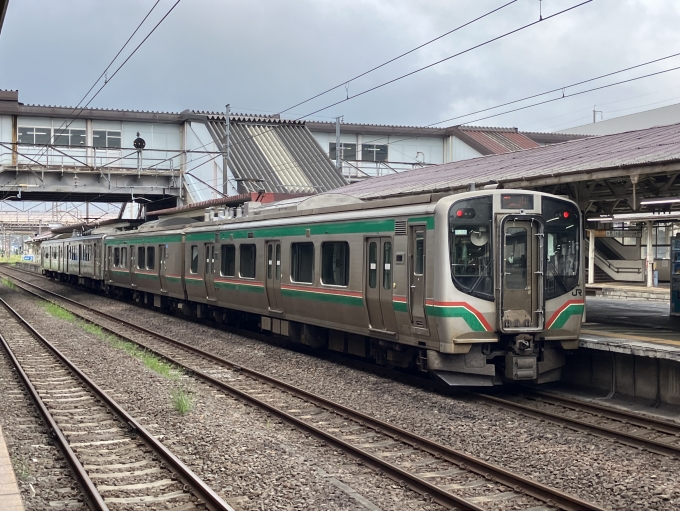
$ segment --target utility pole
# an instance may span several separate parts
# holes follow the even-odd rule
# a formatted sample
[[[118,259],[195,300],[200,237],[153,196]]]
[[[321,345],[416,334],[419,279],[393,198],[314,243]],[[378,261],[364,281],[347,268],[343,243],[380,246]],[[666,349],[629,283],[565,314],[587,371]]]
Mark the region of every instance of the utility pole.
[[[228,103],[226,106],[225,123],[225,136],[223,144],[223,192],[225,196],[229,196],[229,181],[228,176],[229,174],[228,169],[230,153],[230,106]]]
[[[603,118],[603,111],[597,111],[596,109],[596,105],[594,105],[593,114],[593,123],[596,123],[596,117],[599,112],[602,121]]]
[[[342,175],[342,146],[340,140],[340,123],[343,117],[341,116],[335,118],[336,120],[336,158],[335,162],[337,171]]]

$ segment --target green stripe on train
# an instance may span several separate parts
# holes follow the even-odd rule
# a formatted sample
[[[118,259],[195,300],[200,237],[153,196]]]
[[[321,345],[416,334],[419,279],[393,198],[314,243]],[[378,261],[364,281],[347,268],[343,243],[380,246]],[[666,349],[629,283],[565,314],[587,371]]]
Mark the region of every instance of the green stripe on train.
[[[408,312],[408,304],[405,302],[399,302],[393,301],[393,310],[396,312],[401,312],[405,313]]]
[[[426,313],[430,316],[437,317],[462,318],[472,331],[479,332],[487,331],[486,329],[477,316],[465,307],[459,306],[447,306],[439,307],[431,305],[425,305]]]
[[[215,282],[215,287],[219,288],[223,288],[227,290],[234,291],[241,291],[259,293],[264,293],[264,287],[260,286],[255,286],[230,282]],[[203,281],[196,281],[200,283],[203,283]]]
[[[571,317],[575,315],[582,316],[584,309],[584,304],[571,304],[561,312],[556,319],[550,326],[549,329],[558,329],[563,328],[566,323]]]
[[[178,234],[179,235],[162,235],[154,236],[150,235],[140,236],[136,236],[132,235],[123,239],[105,239],[105,245],[123,245],[158,244],[177,243],[182,241],[182,236]]]
[[[247,239],[249,233],[252,233],[254,238],[272,238],[292,236],[305,236],[308,229],[311,235],[323,235],[388,232],[394,231],[394,220],[390,219],[381,219],[379,220],[373,220],[350,222],[315,224],[306,224],[289,226],[262,228],[255,228],[246,230],[226,231],[220,231],[220,240],[229,239],[232,234],[235,239]],[[187,234],[187,240],[193,239],[194,234]]]
[[[315,290],[305,291],[286,289],[281,289],[282,296],[294,298],[336,303],[344,305],[355,306],[363,306],[363,298],[361,297],[350,296],[327,293]]]

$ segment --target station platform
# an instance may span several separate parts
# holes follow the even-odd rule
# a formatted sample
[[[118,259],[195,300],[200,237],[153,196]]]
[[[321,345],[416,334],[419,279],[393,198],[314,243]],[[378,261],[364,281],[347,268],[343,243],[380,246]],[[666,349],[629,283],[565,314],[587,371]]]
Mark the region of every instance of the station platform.
[[[680,405],[680,318],[669,315],[669,303],[660,301],[615,299],[600,297],[589,297],[586,302],[586,323],[582,324],[579,350],[569,358],[563,374],[564,381],[603,392],[645,399],[655,406],[661,404]]]
[[[658,286],[649,288],[644,283],[616,282],[608,282],[604,283],[586,284],[586,292],[587,296],[603,297],[631,300],[661,301],[670,302],[670,284],[666,282],[659,283]]]
[[[21,498],[16,478],[6,445],[4,439],[1,426],[0,428],[0,509],[4,511],[24,511],[24,507]]]

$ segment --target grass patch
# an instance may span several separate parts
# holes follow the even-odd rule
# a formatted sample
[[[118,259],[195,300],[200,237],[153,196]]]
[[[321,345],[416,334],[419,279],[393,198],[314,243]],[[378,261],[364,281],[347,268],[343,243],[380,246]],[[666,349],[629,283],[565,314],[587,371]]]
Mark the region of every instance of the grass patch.
[[[180,387],[177,387],[171,390],[171,401],[176,411],[181,415],[186,415],[193,407],[193,399],[191,395],[184,389]]]
[[[10,288],[11,289],[15,289],[16,286],[15,285],[9,278],[2,278],[0,281],[2,284]]]
[[[23,458],[19,459],[13,459],[12,462],[14,470],[16,477],[20,480],[25,480],[29,478],[31,474],[30,466],[27,460]]]
[[[61,307],[53,303],[49,302],[41,302],[41,304],[49,314],[58,319],[61,319],[70,322],[74,322],[76,318],[72,313]]]
[[[163,377],[173,380],[178,379],[182,373],[180,369],[133,343],[123,340],[117,336],[109,333],[100,326],[83,320],[78,319],[75,315],[63,308],[50,302],[42,302],[42,305],[50,315],[56,318],[65,320],[74,323],[88,333],[108,343],[114,348],[122,350],[131,356],[138,359],[147,367]]]

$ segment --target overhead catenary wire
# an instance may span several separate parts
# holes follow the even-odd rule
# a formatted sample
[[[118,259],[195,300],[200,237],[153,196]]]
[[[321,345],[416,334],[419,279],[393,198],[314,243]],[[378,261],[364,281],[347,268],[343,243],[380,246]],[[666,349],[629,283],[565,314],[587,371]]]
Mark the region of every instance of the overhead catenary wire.
[[[543,22],[561,15],[592,2],[594,0],[586,0],[577,4],[540,19],[524,25],[478,44],[454,54],[422,67],[377,85],[353,95],[349,95],[343,99],[304,115],[297,117],[291,121],[298,121],[315,114],[369,93],[433,67],[470,52],[474,50]],[[263,135],[276,129],[276,126],[245,138],[232,144],[232,147]],[[227,118],[226,122],[229,122]]]
[[[86,104],[79,108],[74,108],[74,112],[78,109],[78,113],[68,123],[65,127],[60,127],[59,130],[65,130],[70,126],[101,92],[131,58],[149,38],[158,28],[180,2],[182,0],[177,0],[161,19],[127,57],[116,69],[111,76],[106,79],[104,83],[88,101]],[[158,3],[157,1],[121,49],[113,60],[106,69],[103,74],[108,70],[113,62],[120,54],[124,48],[146,20]],[[85,96],[86,97],[101,79],[101,75]],[[85,99],[83,98],[80,103]]]
[[[517,99],[457,116],[452,117],[412,129],[402,131],[401,133],[392,136],[398,136],[407,135],[411,133],[415,130],[432,127],[481,113],[490,111],[510,105],[519,103],[550,94],[565,91],[571,88],[612,76],[660,62],[676,57],[680,56],[680,52],[651,60],[594,77],[551,89],[543,92],[530,95]],[[389,138],[387,135],[364,142],[371,143]],[[472,120],[461,124],[468,124],[482,119]],[[395,143],[406,139],[402,139],[389,143]],[[421,135],[417,135],[409,138],[417,138]],[[659,73],[653,73],[648,76],[651,76]],[[488,116],[483,119],[490,118],[493,116]],[[647,77],[647,75],[635,79]],[[543,103],[537,103],[533,106],[538,105]],[[618,82],[609,86],[618,84]],[[619,83],[625,83],[625,81]]]
[[[451,34],[487,17],[503,9],[516,2],[518,0],[511,0],[511,1],[473,19],[445,33],[438,36],[380,64],[345,81],[294,105],[278,112],[279,115],[311,101],[340,88],[387,65],[408,55]]]

